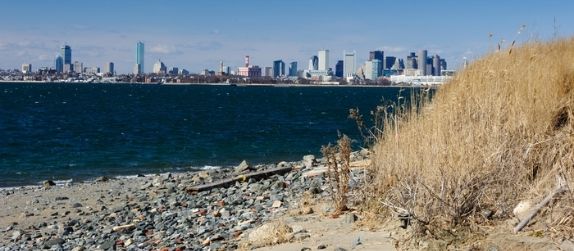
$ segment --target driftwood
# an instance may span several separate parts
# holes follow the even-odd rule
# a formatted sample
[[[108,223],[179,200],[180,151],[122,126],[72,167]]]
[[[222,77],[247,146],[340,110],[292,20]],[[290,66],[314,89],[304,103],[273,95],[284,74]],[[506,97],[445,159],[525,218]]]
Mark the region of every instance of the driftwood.
[[[214,188],[225,187],[232,185],[239,181],[245,181],[251,179],[259,179],[271,176],[277,174],[283,174],[291,171],[293,167],[279,167],[260,171],[252,172],[244,174],[239,174],[233,177],[231,177],[214,182],[206,184],[191,187],[186,189],[188,193],[199,192],[212,189]]]
[[[558,177],[557,182],[558,184],[556,189],[554,190],[549,194],[533,208],[531,209],[529,214],[515,226],[514,231],[514,233],[517,233],[523,229],[536,215],[540,210],[553,200],[553,198],[567,191],[568,189],[564,181],[561,177]]]

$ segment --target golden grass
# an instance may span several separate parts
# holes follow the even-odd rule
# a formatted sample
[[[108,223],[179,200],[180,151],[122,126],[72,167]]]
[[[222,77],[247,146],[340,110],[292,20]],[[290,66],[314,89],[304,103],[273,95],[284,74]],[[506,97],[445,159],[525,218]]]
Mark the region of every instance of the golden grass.
[[[563,176],[571,187],[573,181],[574,149],[574,39],[544,43],[535,42],[510,50],[495,52],[473,63],[461,72],[451,81],[440,88],[431,102],[427,101],[418,112],[407,112],[387,117],[385,128],[373,150],[372,180],[369,185],[366,206],[370,210],[388,216],[409,212],[413,217],[413,227],[422,234],[439,236],[436,232],[488,221],[480,214],[484,210],[494,210],[494,221],[512,218],[512,209],[522,198],[539,200],[554,186],[556,174]],[[561,212],[556,219],[545,213],[536,217],[563,233],[573,230],[574,202],[572,193],[568,192],[559,202],[553,204],[554,212]]]

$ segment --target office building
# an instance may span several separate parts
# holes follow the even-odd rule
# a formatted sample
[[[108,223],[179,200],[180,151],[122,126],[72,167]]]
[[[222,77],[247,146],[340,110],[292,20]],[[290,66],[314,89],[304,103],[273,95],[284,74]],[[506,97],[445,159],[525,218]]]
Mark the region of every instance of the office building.
[[[109,63],[105,65],[104,69],[104,73],[110,75],[115,75],[114,64],[113,62],[109,62]]]
[[[143,74],[145,73],[144,62],[144,51],[145,53],[144,47],[144,43],[140,41],[136,43],[136,62],[134,67],[134,71],[133,73],[137,75],[138,74]]]
[[[264,76],[268,77],[272,77],[273,75],[273,67],[264,67]]]
[[[349,78],[354,76],[356,72],[356,61],[355,52],[344,52],[344,67],[343,76],[347,78]]]
[[[318,61],[319,61],[318,57],[314,55],[315,56],[313,56],[309,59],[309,63],[308,70],[318,70]]]
[[[440,61],[441,71],[445,70],[449,70],[447,68],[447,64],[446,60],[441,58]]]
[[[297,63],[298,64],[296,61],[289,63],[289,76],[292,77],[297,77],[298,75]]]
[[[339,78],[342,78],[344,75],[344,61],[342,60],[338,60],[335,67],[335,76]]]
[[[435,76],[441,76],[441,68],[440,59],[439,55],[434,55],[432,59],[432,75]]]
[[[83,63],[78,61],[75,61],[72,68],[72,71],[76,73],[83,73],[84,68],[83,67]]]
[[[329,69],[329,50],[321,50],[319,51],[318,52],[318,70],[321,71],[328,71]]]
[[[153,73],[160,75],[164,75],[167,74],[167,68],[165,64],[160,60],[159,60],[154,64],[153,69]]]
[[[365,79],[373,80],[377,80],[377,79],[380,75],[380,74],[379,70],[382,63],[382,61],[378,59],[374,59],[366,62],[364,68],[364,75]]]
[[[93,74],[91,75],[99,74],[100,72],[100,68],[98,67],[86,67],[83,72],[87,74]]]
[[[385,58],[385,59],[383,63],[383,68],[387,70],[391,69],[395,63],[396,59],[396,57],[392,56],[388,56],[386,57]]]
[[[417,62],[419,71],[421,76],[426,76],[427,74],[427,50],[420,50],[417,58]]]
[[[68,74],[73,72],[73,65],[71,64],[64,64],[63,67],[63,73],[64,73]]]
[[[273,77],[276,78],[280,77],[285,76],[285,63],[281,60],[277,60],[273,62]]]
[[[170,75],[175,75],[173,76],[178,75],[179,75],[179,68],[177,67],[172,67],[172,68],[169,72]]]
[[[64,70],[64,61],[62,56],[61,55],[57,55],[55,61],[55,69],[57,73],[62,73]]]
[[[381,63],[384,59],[384,52],[382,51],[370,51],[369,54],[369,61],[371,61],[375,59],[377,59],[381,61]]]
[[[64,64],[72,64],[72,51],[70,46],[69,45],[65,45],[61,47],[61,55],[63,56]]]
[[[32,65],[30,64],[22,64],[21,67],[21,71],[23,74],[27,74],[32,73]]]
[[[237,75],[242,76],[253,78],[256,78],[261,77],[261,68],[258,66],[254,65],[250,65],[250,57],[246,55],[244,59],[245,65],[244,67],[239,67],[237,71]]]
[[[405,64],[405,68],[409,70],[412,69],[417,69],[418,67],[415,53],[413,52],[409,52],[411,53],[407,56]]]

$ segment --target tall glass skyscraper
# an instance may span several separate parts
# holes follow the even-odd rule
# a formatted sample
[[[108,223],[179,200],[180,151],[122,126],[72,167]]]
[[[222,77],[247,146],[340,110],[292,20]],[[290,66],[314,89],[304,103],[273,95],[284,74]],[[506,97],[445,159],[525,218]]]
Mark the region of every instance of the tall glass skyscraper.
[[[134,74],[140,74],[144,73],[144,43],[140,41],[139,41],[136,46],[136,65],[134,68]]]
[[[284,61],[280,60],[277,60],[273,62],[273,77],[275,78],[283,76],[285,76],[285,65]]]
[[[65,45],[61,47],[61,55],[63,55],[64,64],[72,64],[72,51],[70,46],[69,45]]]
[[[64,61],[62,57],[63,56],[57,55],[55,61],[55,69],[57,73],[62,73],[64,68]]]

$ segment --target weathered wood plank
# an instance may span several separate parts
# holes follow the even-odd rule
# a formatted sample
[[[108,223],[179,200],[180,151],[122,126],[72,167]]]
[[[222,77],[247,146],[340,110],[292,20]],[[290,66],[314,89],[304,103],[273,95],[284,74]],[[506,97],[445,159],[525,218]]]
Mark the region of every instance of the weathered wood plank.
[[[191,193],[194,192],[199,192],[216,188],[229,186],[234,184],[238,181],[245,181],[251,179],[259,179],[271,176],[277,174],[283,174],[292,171],[293,167],[280,167],[259,171],[242,174],[239,174],[233,177],[231,177],[210,183],[191,187],[187,187],[186,191]]]

